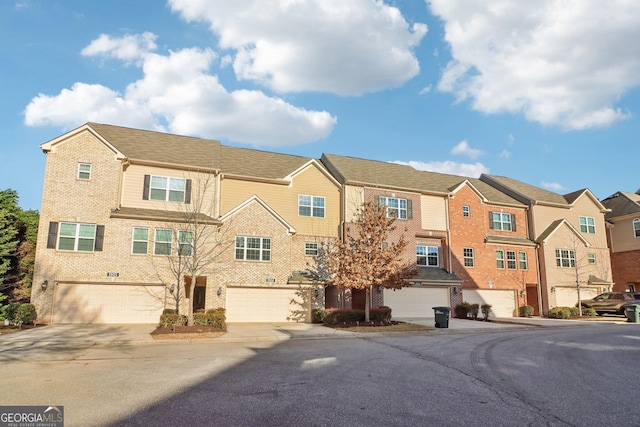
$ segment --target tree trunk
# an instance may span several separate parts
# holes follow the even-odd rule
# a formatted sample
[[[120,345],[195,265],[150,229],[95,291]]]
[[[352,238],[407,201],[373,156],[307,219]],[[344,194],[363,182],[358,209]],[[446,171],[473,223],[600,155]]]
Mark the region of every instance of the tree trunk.
[[[371,286],[370,286],[365,289],[365,322],[370,322],[370,304]]]

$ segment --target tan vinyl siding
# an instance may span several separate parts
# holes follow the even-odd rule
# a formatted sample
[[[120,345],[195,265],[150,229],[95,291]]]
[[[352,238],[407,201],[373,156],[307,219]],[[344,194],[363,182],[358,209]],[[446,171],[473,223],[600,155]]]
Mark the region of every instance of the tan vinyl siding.
[[[310,166],[294,176],[290,185],[282,185],[226,178],[222,180],[221,201],[222,199],[221,214],[226,213],[254,195],[258,196],[288,223],[294,227],[299,234],[337,237],[340,220],[340,193],[336,184],[314,166]],[[325,197],[325,218],[299,216],[298,211],[298,195],[305,195]]]
[[[447,213],[446,198],[441,197],[422,195],[421,198],[421,209],[422,229],[447,231]]]
[[[541,205],[535,205],[532,207],[534,224],[534,235],[530,237],[537,239],[553,222],[559,219],[565,218],[569,219],[572,214],[571,210],[557,207],[552,207]]]
[[[640,214],[636,217],[625,218],[624,220],[616,220],[613,227],[610,230],[612,246],[612,252],[616,253],[618,252],[631,251],[640,249],[640,238],[636,238],[634,233],[633,222],[634,218],[640,218]]]
[[[345,222],[353,222],[357,213],[358,209],[363,205],[364,201],[364,197],[365,192],[363,187],[357,186],[346,185],[344,189],[345,195]]]
[[[134,164],[129,166],[124,173],[122,195],[121,199],[122,206],[136,208],[175,211],[185,211],[189,212],[194,208],[183,203],[143,199],[144,181],[145,175],[162,176],[162,177],[192,179],[192,191],[191,196],[193,205],[198,198],[202,197],[206,203],[203,204],[202,213],[213,214],[213,207],[215,191],[216,179],[212,174],[193,172],[172,169],[137,165]],[[199,191],[198,186],[206,187]]]
[[[571,214],[567,218],[572,225],[578,230],[580,230],[579,217],[581,216],[592,217],[595,221],[595,234],[583,233],[581,235],[590,242],[592,246],[599,248],[607,248],[606,233],[606,229],[604,216],[599,207],[595,204],[591,198],[584,196],[576,200],[574,206],[571,210]]]

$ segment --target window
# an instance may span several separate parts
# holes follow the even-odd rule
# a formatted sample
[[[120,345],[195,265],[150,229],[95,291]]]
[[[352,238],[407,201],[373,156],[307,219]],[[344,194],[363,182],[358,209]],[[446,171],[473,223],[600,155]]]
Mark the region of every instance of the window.
[[[496,250],[496,265],[498,269],[503,269],[505,268],[505,264],[504,251],[502,250]]]
[[[182,178],[174,178],[158,176],[144,175],[144,183],[143,200],[155,200],[177,202],[186,203],[186,204],[190,203],[191,195],[191,180]]]
[[[148,252],[149,228],[135,227],[133,228],[132,243],[132,254],[147,254]]]
[[[516,255],[516,251],[513,251],[509,250],[506,252],[507,256],[507,268],[510,269],[515,269],[517,268]]]
[[[96,239],[96,234],[97,226],[94,224],[70,223],[61,221],[58,239],[58,244],[57,248],[60,250],[90,252],[94,251]]]
[[[634,235],[636,238],[640,238],[640,218],[637,218],[633,220]]]
[[[470,207],[466,205],[465,204],[462,208],[463,213],[463,217],[470,217]]]
[[[186,231],[180,230],[182,231],[178,231],[178,245],[179,255],[184,256],[191,256],[193,251],[193,233],[190,231]]]
[[[384,197],[380,196],[379,199],[379,204],[388,207],[387,216],[390,217],[394,217],[398,219],[408,219],[408,200],[392,197]]]
[[[417,265],[428,266],[432,266],[437,267],[439,258],[438,255],[438,247],[434,246],[429,246],[417,245],[416,248],[417,261]]]
[[[519,267],[522,270],[527,270],[528,268],[527,252],[521,251],[518,253]]]
[[[155,229],[154,254],[157,255],[171,255],[172,251],[172,242],[173,234],[172,230],[168,229]]]
[[[314,242],[306,242],[305,245],[305,256],[317,256],[318,254],[318,243]]]
[[[575,268],[575,253],[573,250],[563,249],[556,249],[556,261],[558,267],[569,268]]]
[[[323,218],[325,215],[325,198],[323,197],[303,195],[298,195],[298,205],[299,215],[302,216],[316,217]]]
[[[588,263],[591,264],[596,264],[596,254],[594,253],[588,253]]]
[[[595,234],[595,220],[593,217],[579,216],[580,231],[584,233]]]
[[[251,237],[237,236],[235,244],[235,259],[238,260],[263,261],[271,261],[271,239],[267,238]]]
[[[490,212],[490,228],[494,230],[511,231],[515,231],[515,217],[511,214],[507,213],[495,212]]]
[[[91,164],[87,163],[79,163],[78,166],[78,173],[77,178],[80,179],[85,180],[89,180],[91,177]]]
[[[463,248],[464,266],[467,267],[474,267],[474,252],[473,248]]]

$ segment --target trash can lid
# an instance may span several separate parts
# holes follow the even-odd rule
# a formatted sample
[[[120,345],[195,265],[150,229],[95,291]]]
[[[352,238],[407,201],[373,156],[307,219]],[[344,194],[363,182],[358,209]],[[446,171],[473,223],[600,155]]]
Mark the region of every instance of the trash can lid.
[[[451,308],[449,307],[443,306],[441,307],[432,307],[432,309],[437,310],[451,310]]]

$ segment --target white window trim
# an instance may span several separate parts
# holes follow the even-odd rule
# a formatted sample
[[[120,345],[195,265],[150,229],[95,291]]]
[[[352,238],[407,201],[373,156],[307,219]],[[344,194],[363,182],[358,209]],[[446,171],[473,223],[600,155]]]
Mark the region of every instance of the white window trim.
[[[325,197],[321,196],[315,196],[303,194],[299,194],[298,197],[298,215],[304,217],[325,218],[326,214],[326,201]],[[308,215],[301,214],[300,207],[308,208],[310,214]],[[310,203],[309,205],[301,203],[301,198],[310,198]],[[322,215],[315,215],[317,209],[322,209]],[[316,201],[322,201],[321,207],[316,205]]]
[[[512,219],[512,215],[510,213],[498,212],[492,212],[492,226],[494,230],[505,231],[513,231]],[[496,214],[499,218],[497,221],[495,218]],[[508,229],[505,227],[508,223]],[[503,219],[508,217],[508,220]]]
[[[470,217],[470,206],[466,205],[465,205],[462,207],[463,217]]]
[[[588,253],[587,256],[588,264],[593,265],[597,263],[597,258],[595,253]]]
[[[133,227],[132,232],[132,240],[131,253],[134,255],[147,255],[149,251],[149,234],[150,230],[149,227]],[[134,252],[135,243],[139,242],[137,243],[142,242],[146,243],[146,250],[144,253],[140,253]],[[145,230],[146,230],[147,234],[147,236],[146,240],[140,240],[135,238],[135,233],[136,229]]]
[[[314,257],[318,256],[319,246],[320,245],[316,242],[305,242],[305,256],[309,256]]]
[[[474,268],[475,266],[475,256],[474,249],[470,247],[464,247],[463,250],[463,266],[469,268]],[[467,260],[471,260],[471,265],[467,265]],[[468,250],[471,256],[467,256],[466,253]]]
[[[172,250],[173,236],[173,230],[169,229],[160,228],[156,228],[154,231],[153,254],[159,256],[171,256],[173,252]],[[169,250],[167,254],[157,253],[157,243],[165,244],[169,243]],[[169,241],[158,240],[158,231],[170,231]]]
[[[516,251],[511,250],[507,250],[506,253],[506,268],[509,270],[517,270],[518,266],[518,262],[517,255]]]
[[[580,231],[583,233],[591,234],[595,234],[596,232],[595,219],[594,217],[584,216],[579,216],[579,223]],[[585,220],[583,225],[583,219]],[[591,220],[591,224],[589,223],[590,221],[588,220]],[[582,230],[584,226],[585,230]]]
[[[505,269],[506,265],[505,255],[505,251],[503,250],[496,250],[496,268],[501,269]]]
[[[234,259],[237,261],[260,262],[271,262],[272,258],[272,239],[267,237],[247,236],[236,236],[234,246]],[[247,239],[259,239],[260,243],[259,248],[247,248]],[[247,250],[257,250],[259,254],[259,259],[247,259]],[[243,243],[242,247],[238,247],[238,238],[243,238]],[[238,258],[238,250],[242,250],[243,252],[242,258]],[[264,243],[269,241],[269,248],[267,249],[264,248]],[[268,254],[268,259],[266,259],[265,254]]]
[[[575,251],[571,249],[556,249],[556,266],[560,268],[575,268],[576,264]],[[569,265],[565,266],[563,262],[565,259]],[[567,255],[565,258],[563,251],[565,251]]]
[[[383,196],[379,196],[379,203],[387,208],[387,217],[394,217],[400,220],[408,220],[408,199],[404,198],[391,197]],[[397,200],[397,208],[389,206],[389,200]],[[402,201],[404,201],[404,207],[402,207]]]
[[[523,251],[519,251],[518,254],[518,268],[521,270],[528,270],[528,261],[527,252]],[[523,266],[524,263],[524,268]]]
[[[439,249],[437,246],[429,245],[417,245],[416,248],[417,265],[428,267],[439,267]],[[424,253],[422,254],[418,253],[419,248],[424,248]],[[424,258],[424,263],[420,265],[419,260]],[[429,260],[435,260],[435,264],[431,264]]]
[[[632,223],[632,225],[634,232],[634,237],[636,238],[640,238],[640,218],[635,218]]]
[[[178,230],[178,245],[179,255],[184,256],[193,256],[193,232],[186,230]],[[183,249],[184,245],[185,246],[189,247],[189,254],[184,254]],[[191,236],[188,240],[183,241],[184,235]]]
[[[76,252],[82,252],[86,253],[90,252],[94,252],[95,244],[96,240],[97,226],[96,224],[86,223],[81,223],[64,221],[60,223],[57,239],[57,245],[56,249],[61,251]],[[80,230],[81,226],[93,226],[93,238],[83,237],[80,236]],[[60,248],[60,242],[62,238],[67,239],[74,238],[74,249],[64,249]],[[81,239],[86,240],[90,240],[93,242],[91,246],[92,248],[90,251],[78,250],[79,243]],[[62,229],[65,224],[75,226],[75,231],[74,236],[67,236],[62,234]]]
[[[91,179],[92,171],[92,167],[91,163],[81,162],[78,165],[77,175],[77,179],[85,181]],[[83,166],[88,166],[88,171],[81,170]],[[83,174],[88,174],[88,177],[85,178],[80,175]]]
[[[157,175],[151,175],[149,181],[149,200],[162,201],[181,203],[184,203],[186,195],[186,178],[176,178]],[[154,189],[159,190],[163,190],[165,193],[165,199],[160,199],[152,197],[153,191]],[[158,187],[153,185],[154,178],[166,179],[166,187]],[[170,200],[171,191],[176,192],[181,192],[182,196],[181,200]],[[172,190],[172,182],[176,181],[182,181],[182,190]]]

